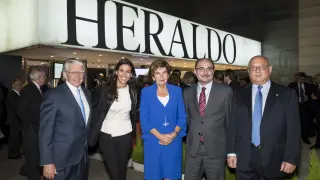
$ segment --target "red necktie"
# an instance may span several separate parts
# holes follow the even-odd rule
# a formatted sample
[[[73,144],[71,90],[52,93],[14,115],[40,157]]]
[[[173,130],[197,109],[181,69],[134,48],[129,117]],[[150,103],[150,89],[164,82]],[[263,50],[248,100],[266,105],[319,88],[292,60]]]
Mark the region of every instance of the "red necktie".
[[[202,116],[204,116],[205,112],[206,104],[206,97],[205,92],[206,88],[204,87],[202,87],[202,90],[200,94],[199,100],[200,114]]]

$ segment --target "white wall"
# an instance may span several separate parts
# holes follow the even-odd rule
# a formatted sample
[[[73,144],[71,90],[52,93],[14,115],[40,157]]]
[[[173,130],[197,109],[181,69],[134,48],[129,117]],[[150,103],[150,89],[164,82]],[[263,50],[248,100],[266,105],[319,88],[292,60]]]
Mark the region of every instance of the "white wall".
[[[30,46],[34,45],[39,43],[38,30],[38,0],[0,0],[0,26],[1,24],[0,33],[0,52],[12,50]]]

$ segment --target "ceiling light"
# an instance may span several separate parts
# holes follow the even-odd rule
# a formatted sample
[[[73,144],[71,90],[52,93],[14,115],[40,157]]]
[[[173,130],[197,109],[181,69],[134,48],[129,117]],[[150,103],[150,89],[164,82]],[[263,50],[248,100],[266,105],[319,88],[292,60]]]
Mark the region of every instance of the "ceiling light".
[[[53,57],[55,56],[51,56],[51,58]]]
[[[73,54],[76,54],[76,52],[73,52]]]
[[[25,60],[21,61],[24,62],[24,61]]]
[[[174,63],[172,60],[171,63]]]
[[[78,57],[75,59],[80,59]]]
[[[183,63],[186,64],[186,62]]]
[[[142,61],[144,59],[139,59]]]
[[[100,67],[99,65],[98,68]]]
[[[185,65],[184,67],[186,67]]]
[[[124,57],[121,58],[124,59]]]
[[[41,63],[42,66],[44,63]]]
[[[100,60],[97,61],[100,62]]]
[[[103,55],[98,55],[101,57]]]

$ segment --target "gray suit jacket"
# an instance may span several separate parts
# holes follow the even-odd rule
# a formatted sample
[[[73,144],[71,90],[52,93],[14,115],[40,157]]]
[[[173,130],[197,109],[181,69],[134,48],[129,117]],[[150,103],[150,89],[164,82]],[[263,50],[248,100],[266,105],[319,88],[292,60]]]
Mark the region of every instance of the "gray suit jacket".
[[[204,138],[205,149],[208,156],[212,158],[220,158],[226,156],[227,132],[228,123],[230,118],[231,105],[233,93],[231,87],[221,84],[213,83],[212,86],[209,97],[206,107],[205,114],[203,117],[200,115],[198,99],[197,94],[197,89],[198,83],[184,90],[184,98],[187,115],[188,126],[187,145],[187,154],[192,157],[196,156],[200,142],[200,136],[202,135]]]

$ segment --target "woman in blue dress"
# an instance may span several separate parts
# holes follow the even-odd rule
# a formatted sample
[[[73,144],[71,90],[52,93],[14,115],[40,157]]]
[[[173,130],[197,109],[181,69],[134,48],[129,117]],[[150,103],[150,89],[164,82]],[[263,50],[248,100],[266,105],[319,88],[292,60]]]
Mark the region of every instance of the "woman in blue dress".
[[[147,180],[162,180],[160,179],[174,180],[181,179],[182,173],[182,139],[186,134],[186,114],[183,99],[182,91],[180,87],[168,84],[167,82],[171,69],[170,65],[164,60],[156,60],[150,65],[149,72],[149,77],[153,79],[155,83],[152,85],[143,89],[141,93],[140,114],[140,120],[142,128],[142,137],[144,140],[144,178]]]

